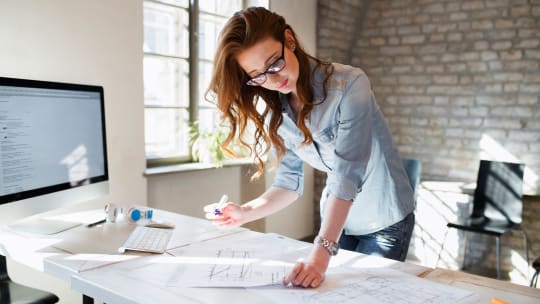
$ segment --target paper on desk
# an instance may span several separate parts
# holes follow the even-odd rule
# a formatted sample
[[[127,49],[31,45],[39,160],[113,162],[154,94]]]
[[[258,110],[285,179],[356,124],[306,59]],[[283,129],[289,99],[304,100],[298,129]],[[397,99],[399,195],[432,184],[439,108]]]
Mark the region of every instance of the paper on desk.
[[[322,285],[318,289],[284,288],[252,288],[248,290],[262,295],[277,303],[333,303],[347,304],[366,303],[389,304],[399,303],[406,304],[428,303],[449,304],[461,304],[476,303],[478,299],[477,295],[467,290],[437,283],[395,270],[387,268],[358,269],[354,271],[342,268],[336,268],[328,271],[326,278]]]
[[[281,284],[284,275],[292,266],[294,261],[290,262],[286,260],[270,258],[285,252],[300,250],[311,245],[275,235],[261,234],[254,235],[252,232],[247,236],[241,233],[221,237],[210,241],[197,243],[172,250],[166,254],[144,257],[115,264],[101,270],[112,274],[136,279],[155,286],[168,288],[183,287],[248,287]]]
[[[182,270],[181,275],[177,276],[177,281],[168,283],[173,285],[186,284],[191,287],[248,287],[281,284],[284,276],[290,269],[295,261],[281,258],[272,258],[288,253],[298,251],[310,246],[310,244],[303,243],[273,234],[264,234],[248,237],[239,234],[237,235],[216,239],[211,242],[195,244],[170,251],[175,257],[186,259],[192,259],[193,263],[187,264]]]

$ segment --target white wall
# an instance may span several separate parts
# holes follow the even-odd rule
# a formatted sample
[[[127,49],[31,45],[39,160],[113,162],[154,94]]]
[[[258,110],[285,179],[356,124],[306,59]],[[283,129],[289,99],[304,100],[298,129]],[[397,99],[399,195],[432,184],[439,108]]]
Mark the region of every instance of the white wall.
[[[104,86],[110,175],[110,196],[92,203],[101,206],[107,202],[129,202],[145,204],[147,196],[146,190],[147,185],[142,173],[145,168],[144,143],[142,64],[142,1],[124,0],[111,1],[101,0],[90,1],[86,0],[1,0],[0,5],[0,76],[100,85]],[[14,279],[57,292],[63,298],[61,303],[76,303],[81,301],[78,295],[70,291],[68,286],[55,279],[43,274],[10,264],[10,272]]]
[[[36,1],[32,0],[1,0],[0,5],[0,76],[100,85],[104,86],[106,115],[107,138],[111,187],[110,201],[146,203],[146,182],[142,174],[145,168],[144,143],[142,64],[142,5],[140,1],[124,0],[107,1],[63,0]]]
[[[270,0],[270,10],[274,11],[283,16],[287,22],[293,29],[306,50],[312,55],[316,55],[316,28],[317,6],[317,1],[313,0],[296,0],[292,1],[288,0]]]

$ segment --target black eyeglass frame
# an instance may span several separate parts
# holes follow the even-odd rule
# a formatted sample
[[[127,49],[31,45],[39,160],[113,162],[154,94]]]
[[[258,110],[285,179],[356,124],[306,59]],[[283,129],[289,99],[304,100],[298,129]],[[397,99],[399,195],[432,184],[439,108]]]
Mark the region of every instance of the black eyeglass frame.
[[[262,86],[267,80],[267,74],[275,74],[280,72],[286,67],[285,54],[284,49],[285,51],[285,43],[282,42],[282,53],[280,57],[276,59],[273,63],[269,65],[265,72],[259,74],[249,79],[246,83],[247,85],[254,86]],[[257,81],[256,79],[261,77],[262,81]],[[279,66],[282,64],[279,62],[283,62],[282,66]]]

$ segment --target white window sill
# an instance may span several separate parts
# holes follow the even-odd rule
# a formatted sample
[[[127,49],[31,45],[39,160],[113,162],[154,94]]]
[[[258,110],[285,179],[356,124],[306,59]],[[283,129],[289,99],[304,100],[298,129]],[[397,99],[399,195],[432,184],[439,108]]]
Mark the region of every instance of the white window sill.
[[[164,174],[171,174],[184,172],[204,170],[221,169],[214,166],[216,165],[209,163],[192,162],[194,163],[186,163],[173,165],[161,166],[151,168],[147,168],[144,172],[144,176],[152,176]],[[223,164],[223,168],[229,167],[249,165],[255,165],[254,160],[247,158],[243,158],[241,159],[225,160]]]

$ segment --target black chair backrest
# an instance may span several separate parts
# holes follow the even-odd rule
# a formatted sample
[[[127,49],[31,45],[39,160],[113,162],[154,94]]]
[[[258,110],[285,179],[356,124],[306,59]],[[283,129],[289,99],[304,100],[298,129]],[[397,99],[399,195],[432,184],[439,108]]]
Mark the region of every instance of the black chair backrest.
[[[474,194],[472,218],[477,218],[486,217],[490,219],[506,220],[511,224],[521,224],[522,218],[522,209],[523,203],[522,199],[523,189],[523,176],[525,167],[524,164],[503,162],[495,161],[481,160],[478,172],[477,184],[476,189]]]
[[[0,282],[2,282],[8,280],[9,278],[7,270],[6,256],[0,255]]]
[[[416,159],[411,159],[404,158],[402,161],[404,167],[408,177],[412,189],[415,196],[416,198],[416,189],[420,181],[421,171],[421,161]]]

